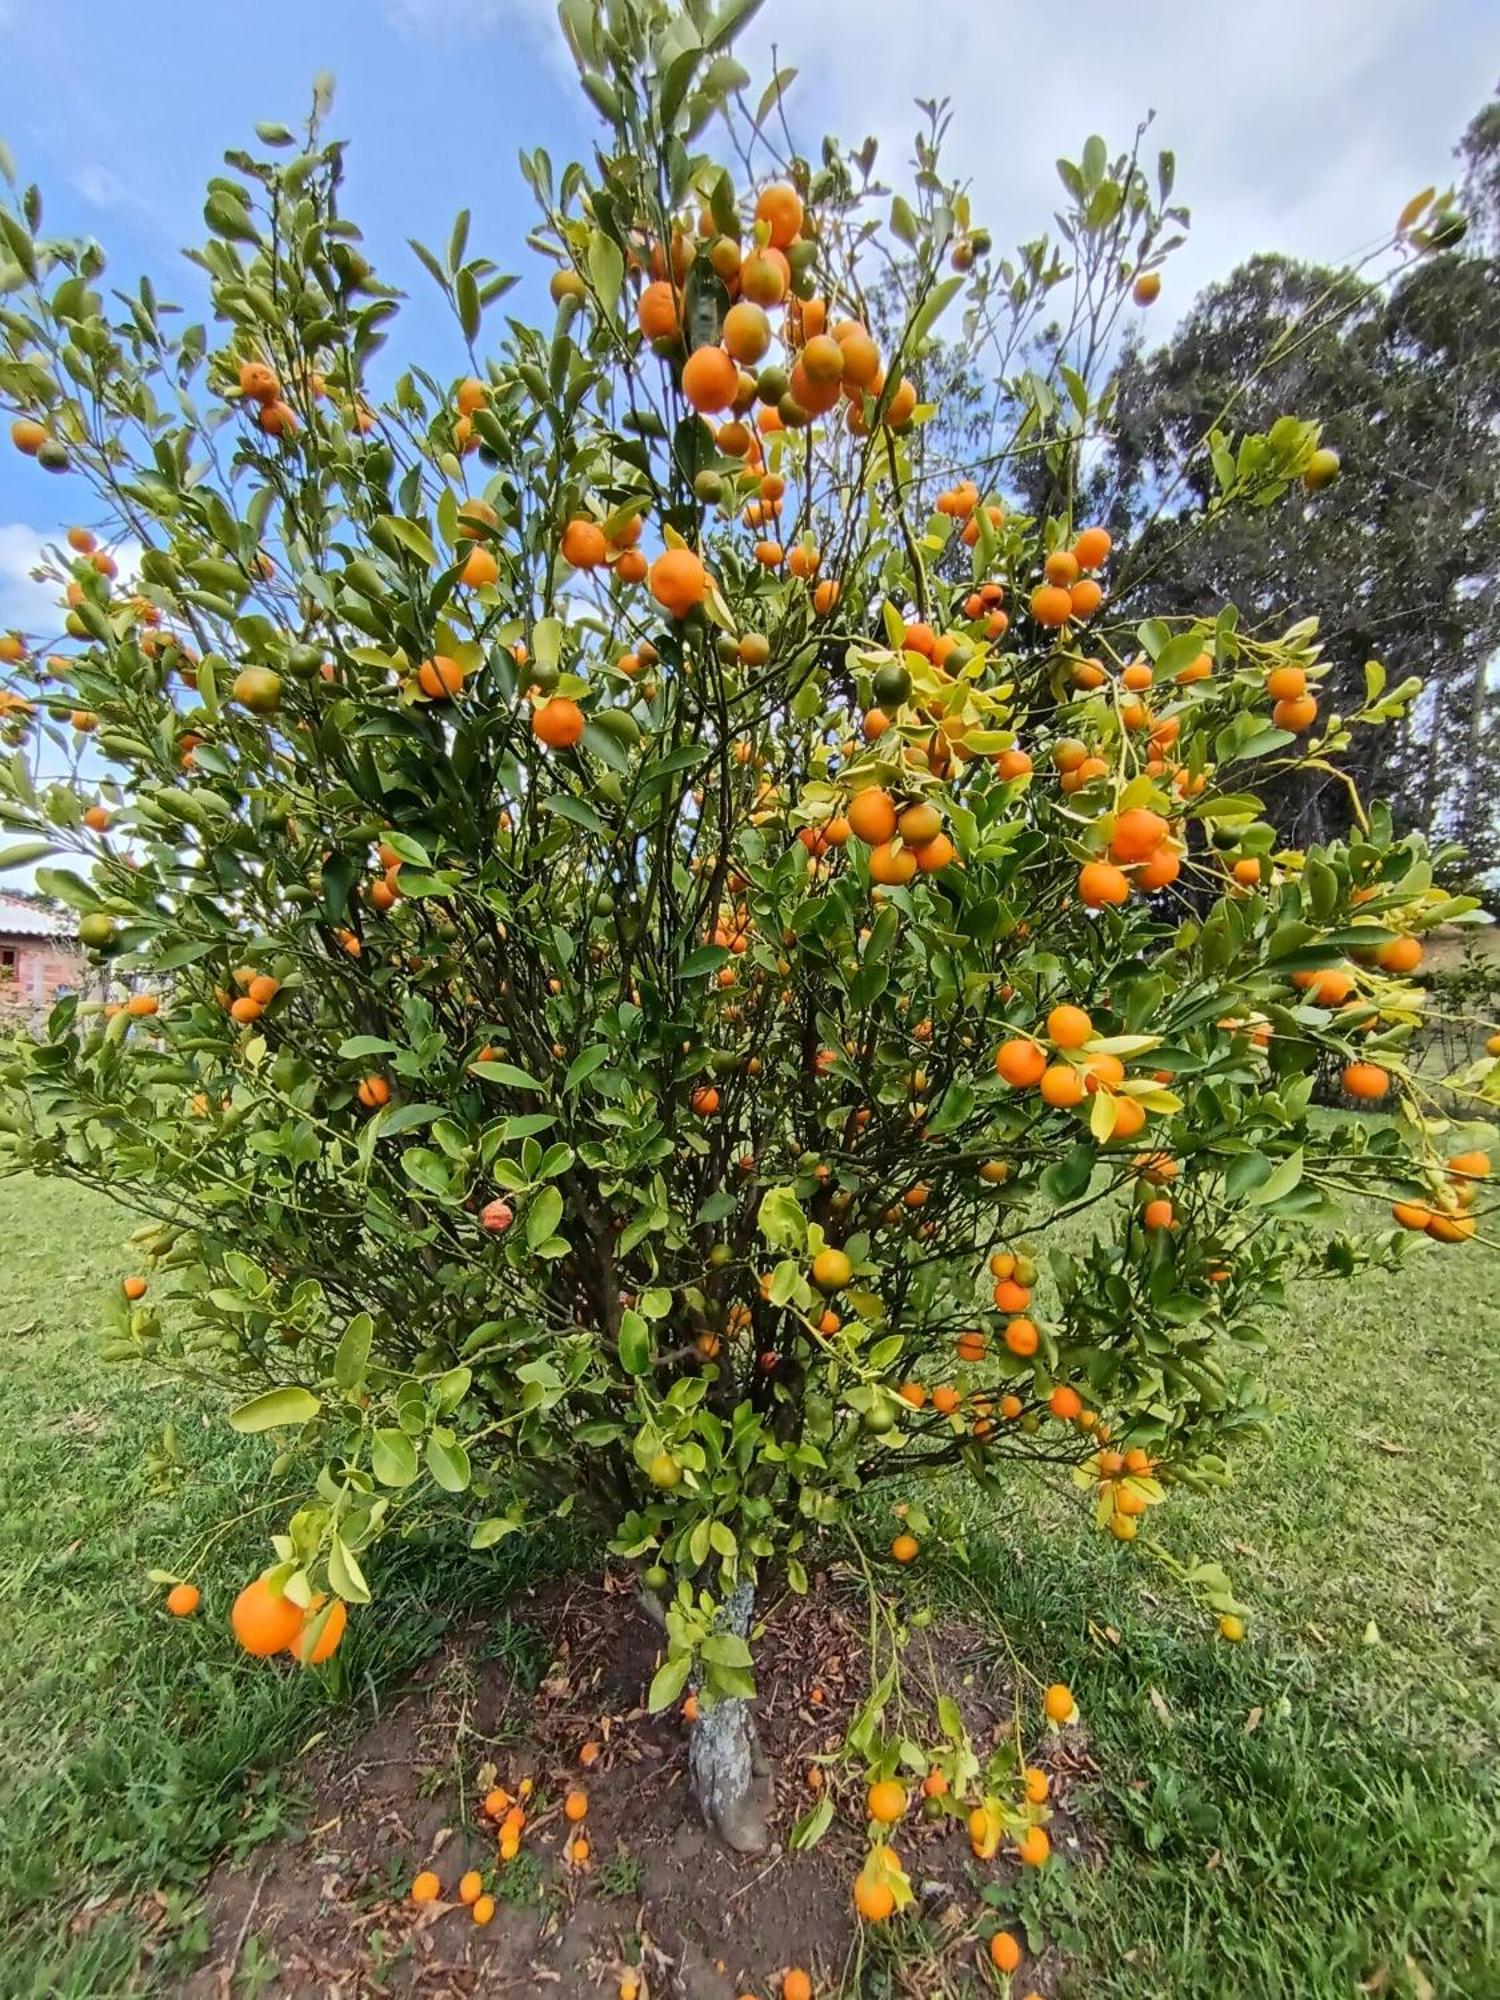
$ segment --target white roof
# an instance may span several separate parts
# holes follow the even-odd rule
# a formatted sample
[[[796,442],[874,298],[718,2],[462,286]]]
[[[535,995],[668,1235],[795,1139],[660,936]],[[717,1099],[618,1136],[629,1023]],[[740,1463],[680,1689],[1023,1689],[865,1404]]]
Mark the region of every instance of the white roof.
[[[74,926],[67,915],[15,896],[0,892],[0,935],[10,936],[71,938]]]

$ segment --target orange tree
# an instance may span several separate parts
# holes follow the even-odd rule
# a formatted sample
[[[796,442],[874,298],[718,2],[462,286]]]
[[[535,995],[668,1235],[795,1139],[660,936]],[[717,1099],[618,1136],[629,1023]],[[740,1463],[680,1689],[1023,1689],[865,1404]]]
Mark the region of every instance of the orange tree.
[[[746,5],[565,4],[562,18],[604,130],[592,169],[525,158],[556,313],[549,327],[494,322],[509,279],[469,248],[466,216],[427,267],[457,316],[460,378],[383,368],[399,305],[339,209],[340,147],[271,125],[208,191],[204,323],[186,323],[150,285],[110,291],[97,245],[47,238],[34,190],[4,206],[1,389],[18,449],[87,486],[92,521],[53,552],[63,631],[7,638],[1,855],[71,907],[105,977],[103,1000],[66,999],[3,1063],[5,1163],[96,1183],[149,1217],[104,1352],[233,1386],[235,1428],[291,1435],[309,1485],[233,1617],[248,1650],[325,1658],[378,1579],[380,1538],[452,1508],[478,1551],[576,1510],[640,1576],[664,1629],[652,1705],[688,1700],[693,1785],[713,1824],[744,1848],[765,1839],[752,1720],[756,1586],[805,1588],[808,1548],[871,1521],[858,1496],[885,1481],[900,1505],[895,1564],[958,1534],[957,1475],[998,1496],[1017,1460],[1073,1471],[1121,1542],[1167,1493],[1215,1482],[1262,1413],[1255,1364],[1286,1278],[1471,1236],[1483,1153],[1453,1151],[1401,1052],[1418,1018],[1419,933],[1466,908],[1434,887],[1432,858],[1374,808],[1347,846],[1279,852],[1253,789],[1257,771],[1307,763],[1333,775],[1350,731],[1401,712],[1374,664],[1360,716],[1320,715],[1314,629],[1110,619],[1111,538],[1068,511],[1033,519],[1006,502],[1015,466],[1040,453],[1064,497],[1110,413],[1109,333],[1127,295],[1149,302],[1173,231],[1169,174],[1091,142],[1066,170],[1061,236],[1000,260],[924,135],[909,200],[878,188],[870,149],[796,159],[780,136],[779,80],[752,106],[729,42]],[[894,1716],[899,1613],[884,1607],[870,1701],[850,1730],[877,1830],[859,1908],[878,1918],[908,1893],[883,1833],[921,1771],[982,1851],[1045,1858],[1045,1792],[1018,1739],[981,1765],[945,1701],[930,1737]],[[912,376],[941,319],[946,336],[999,354],[1014,426],[981,463],[913,469],[926,421]],[[1236,438],[1231,413],[1206,437],[1219,509],[1305,497],[1338,470],[1307,420]],[[1331,1063],[1380,1120],[1309,1118],[1314,1072]],[[1344,1233],[1332,1197],[1377,1193],[1410,1232]],[[867,330],[864,285],[878,280],[903,316],[882,350]],[[1048,374],[1027,365],[1053,312],[1066,324]],[[699,137],[722,117],[734,171]],[[1236,1632],[1225,1579],[1197,1577]],[[1463,1086],[1495,1098],[1491,1060]]]

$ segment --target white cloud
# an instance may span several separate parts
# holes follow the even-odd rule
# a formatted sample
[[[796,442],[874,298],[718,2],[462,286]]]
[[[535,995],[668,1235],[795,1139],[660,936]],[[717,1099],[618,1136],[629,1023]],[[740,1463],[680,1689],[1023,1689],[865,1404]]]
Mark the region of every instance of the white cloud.
[[[19,630],[29,634],[56,635],[61,625],[60,583],[37,580],[33,572],[49,565],[48,549],[59,547],[61,531],[45,533],[26,523],[0,523],[0,631]],[[117,592],[132,589],[138,577],[142,550],[138,541],[131,539],[110,548],[119,569],[113,587]]]
[[[54,630],[58,622],[56,586],[35,581],[31,573],[44,559],[45,535],[23,523],[0,524],[0,630],[43,631]]]
[[[562,36],[554,0],[381,0],[382,10],[392,26],[402,33],[425,39],[453,39],[491,35],[503,30],[519,30],[536,53],[570,79],[575,76],[572,60]]]
[[[826,124],[848,141],[878,136],[882,179],[905,178],[917,97],[948,95],[955,116],[943,153],[950,172],[971,181],[975,214],[1003,249],[1046,227],[1063,194],[1053,164],[1096,130],[1116,149],[1128,146],[1140,118],[1155,109],[1146,157],[1165,146],[1177,153],[1176,198],[1192,207],[1195,227],[1165,274],[1158,330],[1205,284],[1257,250],[1276,249],[1337,263],[1387,234],[1408,195],[1453,175],[1452,146],[1500,73],[1500,9],[1475,9],[1462,0],[1264,0],[1246,9],[1154,0],[1060,16],[1055,9],[991,0],[825,0],[816,10],[767,6],[745,42],[756,78],[769,73],[771,49],[801,72],[787,105],[797,140],[812,155]]]

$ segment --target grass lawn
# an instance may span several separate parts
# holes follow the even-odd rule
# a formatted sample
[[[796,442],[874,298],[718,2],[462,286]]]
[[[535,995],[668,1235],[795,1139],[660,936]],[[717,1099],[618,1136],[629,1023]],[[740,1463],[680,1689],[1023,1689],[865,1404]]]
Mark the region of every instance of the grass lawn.
[[[1087,1807],[1104,1853],[1099,1868],[1051,1868],[1026,1881],[1022,1915],[1066,1956],[1059,1997],[1466,1996],[1500,1995],[1500,1565],[1491,1416],[1500,1403],[1500,1253],[1471,1247],[1436,1251],[1399,1278],[1304,1290],[1282,1334],[1271,1382],[1286,1412],[1225,1495],[1157,1511],[1151,1530],[1180,1556],[1223,1560],[1253,1612],[1248,1642],[1227,1647],[1153,1563],[1087,1532],[1073,1498],[1024,1484],[1012,1513],[979,1538],[969,1616],[981,1605],[1030,1668],[1075,1688],[1101,1772]],[[259,1671],[236,1656],[223,1625],[229,1583],[263,1560],[270,1444],[242,1439],[133,1370],[107,1370],[94,1357],[99,1295],[129,1265],[124,1214],[75,1189],[0,1182],[0,1234],[8,1247],[0,1451],[0,1994],[78,1996],[163,1990],[203,1949],[194,1888],[212,1854],[256,1843],[297,1818],[296,1756],[320,1732],[341,1729],[432,1648],[456,1600],[452,1551],[405,1548],[382,1557],[381,1615],[354,1620],[333,1681]],[[195,1545],[227,1518],[236,1520],[204,1565],[206,1616],[169,1622],[146,1570],[186,1568]],[[498,1603],[529,1555],[507,1541],[483,1585]],[[173,1408],[184,1475],[152,1464]]]

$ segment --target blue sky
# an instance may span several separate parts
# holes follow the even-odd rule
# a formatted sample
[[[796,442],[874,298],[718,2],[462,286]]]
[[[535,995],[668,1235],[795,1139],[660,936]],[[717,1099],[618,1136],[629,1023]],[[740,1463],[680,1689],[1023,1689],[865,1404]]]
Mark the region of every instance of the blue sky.
[[[956,113],[949,160],[973,179],[976,214],[1004,245],[1045,225],[1056,192],[1053,161],[1094,129],[1123,144],[1146,109],[1157,110],[1156,135],[1178,152],[1178,193],[1196,212],[1191,245],[1170,270],[1156,325],[1163,333],[1196,289],[1259,247],[1337,260],[1379,237],[1411,191],[1452,176],[1451,145],[1500,76],[1500,8],[1491,0],[1266,0],[1234,9],[1187,0],[1139,0],[1111,9],[1054,9],[1029,0],[767,0],[743,50],[757,76],[769,73],[771,50],[802,73],[789,102],[798,139],[812,152],[824,130],[879,135],[889,172],[905,159],[914,96],[949,94]],[[318,68],[338,77],[332,129],[351,140],[348,201],[385,276],[410,288],[414,314],[401,346],[440,370],[459,364],[440,310],[405,244],[409,235],[440,242],[458,206],[474,210],[472,242],[508,269],[546,275],[522,241],[532,210],[515,165],[518,148],[542,143],[559,159],[588,148],[597,123],[577,89],[547,0],[265,0],[250,8],[157,0],[0,0],[0,68],[10,81],[0,125],[25,176],[42,184],[48,226],[98,235],[122,278],[148,268],[165,295],[191,300],[194,280],[176,248],[201,237],[201,189],[228,145],[249,143],[256,118],[297,121]],[[34,605],[23,576],[36,542],[66,518],[66,486],[0,450],[0,628]]]

